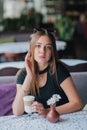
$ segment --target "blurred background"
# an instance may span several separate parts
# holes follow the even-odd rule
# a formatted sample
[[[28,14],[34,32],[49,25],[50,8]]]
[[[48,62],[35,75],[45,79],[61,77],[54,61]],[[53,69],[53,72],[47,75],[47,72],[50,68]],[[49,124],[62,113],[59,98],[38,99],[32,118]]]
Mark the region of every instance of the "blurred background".
[[[78,59],[87,60],[87,0],[0,0],[0,62],[13,61],[20,60],[24,60],[24,58],[28,50],[28,45],[27,43],[34,27],[42,27],[51,29],[56,30],[56,34],[55,36],[58,46],[58,58],[61,59]],[[18,46],[19,50],[16,50]],[[25,50],[21,50],[24,49],[25,47]]]

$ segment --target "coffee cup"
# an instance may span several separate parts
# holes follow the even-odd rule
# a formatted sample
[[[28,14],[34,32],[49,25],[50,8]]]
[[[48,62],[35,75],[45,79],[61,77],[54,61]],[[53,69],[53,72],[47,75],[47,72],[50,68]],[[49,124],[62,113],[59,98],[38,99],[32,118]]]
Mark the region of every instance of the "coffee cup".
[[[27,95],[29,96],[24,96],[23,98],[24,104],[24,108],[25,112],[31,114],[32,112],[32,106],[31,106],[35,99],[35,97],[31,95]]]

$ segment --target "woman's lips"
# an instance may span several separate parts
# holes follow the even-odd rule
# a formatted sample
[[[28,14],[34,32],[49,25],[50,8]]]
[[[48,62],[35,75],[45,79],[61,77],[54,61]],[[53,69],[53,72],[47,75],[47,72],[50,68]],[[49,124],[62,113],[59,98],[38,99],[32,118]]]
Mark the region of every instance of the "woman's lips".
[[[39,56],[40,59],[45,59],[45,56]]]

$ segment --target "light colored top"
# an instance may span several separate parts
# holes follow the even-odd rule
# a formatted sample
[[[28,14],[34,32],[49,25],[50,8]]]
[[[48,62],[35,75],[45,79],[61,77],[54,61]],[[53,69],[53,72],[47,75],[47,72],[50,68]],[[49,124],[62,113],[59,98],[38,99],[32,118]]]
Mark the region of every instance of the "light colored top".
[[[13,115],[11,116],[1,116],[0,119],[0,130],[86,130],[87,128],[87,111],[81,111],[77,112],[63,115],[60,116],[60,121],[56,123],[51,123],[45,118],[41,117],[36,114],[28,115],[28,114],[17,117]]]

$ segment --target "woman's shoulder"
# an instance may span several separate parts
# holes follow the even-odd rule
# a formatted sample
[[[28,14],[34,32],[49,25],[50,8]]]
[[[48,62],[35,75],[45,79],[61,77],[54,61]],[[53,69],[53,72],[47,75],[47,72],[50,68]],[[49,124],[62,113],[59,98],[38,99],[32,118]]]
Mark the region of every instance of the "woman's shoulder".
[[[22,84],[25,78],[27,73],[26,74],[26,70],[27,69],[23,68],[19,70],[16,75],[17,79],[16,77],[17,81],[17,83],[20,84]]]
[[[56,63],[57,68],[58,70],[63,69],[68,69],[66,67],[62,61],[58,60]],[[67,70],[67,71],[68,71],[69,70]]]
[[[57,64],[57,72],[59,80],[59,83],[61,83],[67,78],[71,75],[70,74],[66,67],[65,66],[61,61],[58,61]]]
[[[22,75],[26,75],[26,68],[22,68],[20,69],[19,69],[16,75],[17,76]]]

